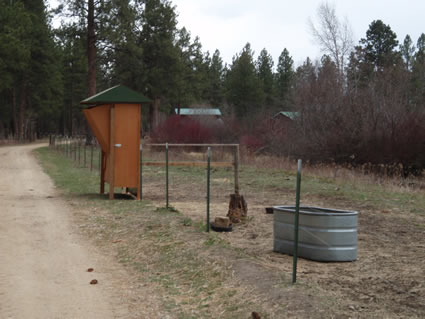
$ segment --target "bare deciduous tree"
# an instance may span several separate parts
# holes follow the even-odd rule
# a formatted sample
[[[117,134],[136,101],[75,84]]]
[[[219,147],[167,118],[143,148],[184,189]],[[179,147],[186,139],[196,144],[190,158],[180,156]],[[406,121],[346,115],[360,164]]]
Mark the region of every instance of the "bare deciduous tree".
[[[336,65],[341,74],[343,74],[345,66],[348,60],[348,58],[353,47],[353,36],[351,27],[346,17],[342,22],[336,15],[335,6],[325,2],[319,5],[317,12],[318,24],[316,24],[309,18],[308,23],[315,41],[320,45],[321,51],[325,54],[329,55]]]

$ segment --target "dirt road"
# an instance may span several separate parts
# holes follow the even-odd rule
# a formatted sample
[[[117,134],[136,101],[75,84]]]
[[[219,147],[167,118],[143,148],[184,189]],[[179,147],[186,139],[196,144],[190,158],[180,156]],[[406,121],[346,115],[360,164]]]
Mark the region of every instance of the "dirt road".
[[[105,269],[104,258],[96,252],[94,248],[84,242],[71,227],[71,209],[58,197],[52,181],[41,169],[31,152],[31,150],[41,145],[0,147],[0,318],[24,319],[29,318],[103,318],[127,317],[125,307],[118,305],[111,286],[107,284],[109,274]],[[92,279],[98,279],[98,285],[89,284]],[[94,268],[94,272],[87,272],[87,268]]]

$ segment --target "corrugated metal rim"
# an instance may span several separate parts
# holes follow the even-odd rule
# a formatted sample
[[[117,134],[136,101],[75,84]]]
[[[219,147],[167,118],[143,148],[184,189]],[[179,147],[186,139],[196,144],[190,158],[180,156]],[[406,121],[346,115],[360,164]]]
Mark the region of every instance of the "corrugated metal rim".
[[[358,211],[352,211],[333,209],[317,207],[305,206],[303,206],[299,208],[299,212],[303,214],[310,215],[336,216],[351,216],[358,215]],[[273,209],[278,211],[282,211],[291,213],[295,213],[295,206],[274,206]]]

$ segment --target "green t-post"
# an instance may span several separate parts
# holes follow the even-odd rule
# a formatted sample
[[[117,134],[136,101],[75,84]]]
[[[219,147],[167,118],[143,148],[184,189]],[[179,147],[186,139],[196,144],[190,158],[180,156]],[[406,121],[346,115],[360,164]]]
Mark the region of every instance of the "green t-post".
[[[169,196],[168,191],[169,187],[168,182],[168,143],[166,143],[166,148],[165,152],[166,158],[166,209],[168,209],[169,205]]]
[[[90,145],[90,171],[94,170],[93,169],[93,149],[94,147],[92,142]]]
[[[297,177],[296,186],[296,208],[295,212],[294,231],[294,238],[293,259],[293,274],[292,283],[294,284],[296,283],[297,265],[297,259],[298,241],[299,219],[299,206],[300,200],[301,178],[301,170],[302,162],[299,158],[298,163]]]
[[[140,200],[142,200],[143,196],[143,173],[142,175],[143,167],[143,152],[142,148],[143,148],[142,144],[140,144]]]
[[[84,147],[83,151],[84,157],[84,168],[86,168],[86,144],[84,141],[83,147]]]
[[[208,147],[208,151],[207,170],[207,208],[206,225],[206,229],[208,233],[210,229],[210,167],[211,155],[211,151],[210,147]]]

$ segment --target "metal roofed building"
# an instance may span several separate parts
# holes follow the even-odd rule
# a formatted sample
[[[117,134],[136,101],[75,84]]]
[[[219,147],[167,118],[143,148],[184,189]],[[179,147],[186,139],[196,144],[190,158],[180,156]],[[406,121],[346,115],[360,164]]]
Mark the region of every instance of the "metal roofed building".
[[[221,117],[222,115],[220,110],[216,108],[175,108],[175,113],[176,115],[187,116],[212,116]]]
[[[82,104],[86,104],[88,108],[93,106],[105,104],[130,103],[151,103],[151,100],[136,92],[123,85],[117,85],[112,87],[87,98],[79,103]]]
[[[204,125],[217,129],[223,126],[224,124],[221,111],[217,108],[175,108],[174,111],[176,115],[182,119],[191,119],[195,120]]]
[[[290,120],[294,120],[300,116],[300,113],[298,112],[283,111],[276,113],[273,117],[273,118],[277,118],[278,117],[283,116],[290,119]]]

